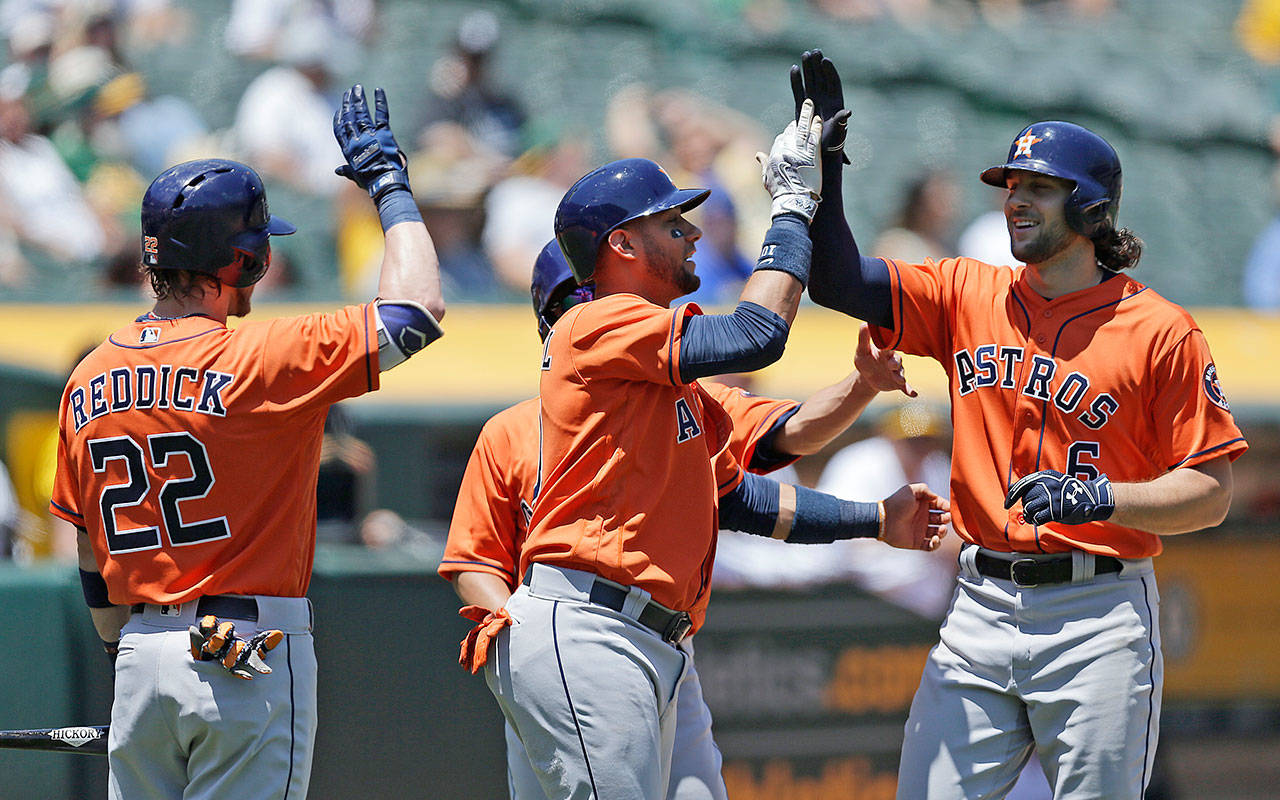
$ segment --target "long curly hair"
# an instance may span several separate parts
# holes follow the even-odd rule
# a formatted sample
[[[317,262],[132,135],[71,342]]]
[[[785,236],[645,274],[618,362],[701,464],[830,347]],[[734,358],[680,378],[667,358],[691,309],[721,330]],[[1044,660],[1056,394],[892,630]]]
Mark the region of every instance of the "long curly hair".
[[[173,269],[163,269],[144,266],[140,266],[140,271],[149,282],[156,299],[161,300],[172,297],[179,298],[202,296],[211,289],[216,293],[220,293],[222,285],[215,277],[206,273],[189,270]]]
[[[1098,263],[1108,270],[1117,271],[1135,267],[1140,260],[1144,246],[1143,241],[1128,228],[1115,228],[1108,225],[1092,237],[1095,248],[1095,253]]]

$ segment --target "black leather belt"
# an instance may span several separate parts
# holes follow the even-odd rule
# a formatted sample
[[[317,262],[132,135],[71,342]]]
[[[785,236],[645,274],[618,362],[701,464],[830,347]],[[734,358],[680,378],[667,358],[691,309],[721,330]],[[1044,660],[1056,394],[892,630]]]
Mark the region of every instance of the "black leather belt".
[[[689,634],[692,626],[691,618],[688,612],[671,610],[652,600],[644,606],[636,620],[641,624],[657,633],[663,640],[673,645],[678,644]],[[596,577],[588,596],[591,602],[622,613],[629,592],[626,588]],[[525,572],[524,582],[526,586],[531,583],[531,569]]]
[[[1017,553],[1009,553],[1011,560],[995,557],[980,551],[975,556],[975,567],[980,574],[988,577],[1012,581],[1015,585],[1022,588],[1069,583],[1073,577],[1073,559],[1071,553],[1052,558],[1019,558]],[[1111,556],[1094,555],[1095,574],[1119,573],[1124,566],[1121,560]]]
[[[258,608],[257,601],[253,598],[240,597],[225,595],[201,596],[197,602],[197,617],[209,615],[225,618],[254,621],[258,621]],[[140,613],[144,611],[147,604],[140,604],[132,605],[132,613]]]

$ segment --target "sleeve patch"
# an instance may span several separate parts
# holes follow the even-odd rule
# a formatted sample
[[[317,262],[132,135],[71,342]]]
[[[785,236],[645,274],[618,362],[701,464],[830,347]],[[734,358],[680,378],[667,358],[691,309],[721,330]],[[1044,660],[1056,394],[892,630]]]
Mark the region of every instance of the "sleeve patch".
[[[1215,365],[1211,362],[1206,366],[1203,377],[1203,385],[1205,393],[1210,402],[1226,411],[1230,411],[1228,403],[1226,399],[1218,378]]]

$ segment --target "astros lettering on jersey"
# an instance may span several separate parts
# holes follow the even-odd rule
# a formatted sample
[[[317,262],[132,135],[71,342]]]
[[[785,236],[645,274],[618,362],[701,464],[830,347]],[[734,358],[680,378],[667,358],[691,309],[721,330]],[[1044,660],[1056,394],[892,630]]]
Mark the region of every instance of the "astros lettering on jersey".
[[[1122,273],[1091,287],[1048,301],[1029,287],[1022,268],[994,267],[963,257],[915,265],[888,259],[895,329],[872,327],[877,345],[937,359],[948,373],[954,431],[952,487],[953,523],[961,538],[994,550],[1055,553],[1076,549],[1124,558],[1142,558],[1162,552],[1160,537],[1108,521],[1074,525],[1054,524],[1037,527],[1023,522],[1021,508],[1003,509],[1004,494],[1018,478],[1046,468],[1088,479],[1106,473],[1113,482],[1147,482],[1175,468],[1191,466],[1226,454],[1235,459],[1248,448],[1222,394],[1207,343],[1189,313]],[[1151,341],[1151,347],[1133,348],[1133,341]],[[1003,475],[1003,485],[989,479]]]

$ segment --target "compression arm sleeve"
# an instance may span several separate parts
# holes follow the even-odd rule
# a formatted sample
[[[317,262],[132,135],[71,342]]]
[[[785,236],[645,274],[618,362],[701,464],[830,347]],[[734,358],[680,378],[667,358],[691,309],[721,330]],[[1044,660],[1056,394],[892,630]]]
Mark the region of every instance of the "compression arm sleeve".
[[[782,356],[789,330],[783,318],[765,307],[749,302],[740,302],[732,313],[725,315],[696,315],[686,318],[679,355],[679,370],[682,381],[687,383],[697,378],[728,373],[754,371],[773,363]]]
[[[814,544],[853,538],[875,538],[879,537],[882,514],[880,503],[852,502],[802,487],[779,483],[768,478],[748,473],[737,487],[719,500],[719,520],[721,528],[780,539],[793,543]]]
[[[823,198],[810,229],[813,246],[812,265],[808,290],[812,300],[818,304],[883,327],[893,327],[888,266],[882,259],[861,256],[844,213],[842,198],[842,170],[841,156],[839,152],[823,156]]]

